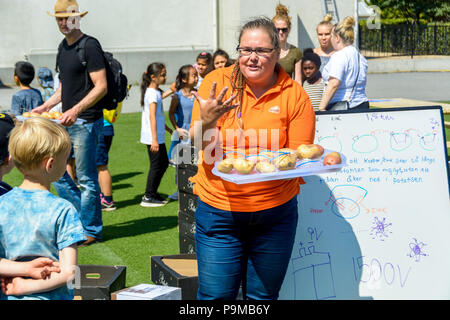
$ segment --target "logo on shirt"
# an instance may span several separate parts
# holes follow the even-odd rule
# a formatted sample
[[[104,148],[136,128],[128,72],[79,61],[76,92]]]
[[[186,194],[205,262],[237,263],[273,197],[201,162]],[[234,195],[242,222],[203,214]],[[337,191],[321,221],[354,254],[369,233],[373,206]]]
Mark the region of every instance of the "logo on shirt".
[[[268,111],[268,112],[276,114],[279,114],[280,112],[280,107],[278,106],[275,106],[271,107]]]

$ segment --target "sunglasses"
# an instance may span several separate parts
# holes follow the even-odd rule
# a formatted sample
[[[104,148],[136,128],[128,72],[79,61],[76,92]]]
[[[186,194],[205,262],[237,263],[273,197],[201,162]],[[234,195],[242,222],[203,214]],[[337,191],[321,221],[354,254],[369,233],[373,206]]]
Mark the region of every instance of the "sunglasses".
[[[283,33],[287,33],[289,30],[289,28],[277,28],[277,31],[280,32],[281,31]]]

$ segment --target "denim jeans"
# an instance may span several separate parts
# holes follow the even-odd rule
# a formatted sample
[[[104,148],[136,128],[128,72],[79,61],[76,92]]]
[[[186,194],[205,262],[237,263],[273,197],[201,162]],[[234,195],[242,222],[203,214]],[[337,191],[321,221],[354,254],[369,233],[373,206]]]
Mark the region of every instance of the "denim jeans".
[[[273,300],[278,299],[278,294],[285,276],[294,243],[298,217],[297,196],[286,203],[277,207],[257,212],[234,212],[219,210],[199,200],[195,215],[196,223],[196,249],[199,278],[199,288],[197,294],[199,300],[219,299],[230,300],[236,299],[242,281],[243,295],[244,299]]]
[[[67,172],[57,181],[52,183],[59,196],[71,202],[79,212],[82,224],[86,234],[97,239],[101,239],[102,235],[102,215],[100,199],[100,190],[98,182],[98,174],[96,164],[96,150],[103,127],[103,117],[92,123],[75,124],[67,128],[72,143],[72,147],[74,154],[77,178],[82,190],[80,190],[71,178]]]

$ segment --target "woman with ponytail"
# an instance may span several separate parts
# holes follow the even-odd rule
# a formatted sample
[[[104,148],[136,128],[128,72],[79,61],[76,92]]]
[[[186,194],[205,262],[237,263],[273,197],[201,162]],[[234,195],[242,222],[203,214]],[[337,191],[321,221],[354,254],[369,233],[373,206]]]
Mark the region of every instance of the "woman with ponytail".
[[[313,143],[315,131],[315,114],[308,96],[299,83],[293,80],[277,62],[280,54],[280,44],[276,27],[269,18],[260,18],[249,22],[242,27],[237,48],[238,58],[234,65],[214,70],[206,76],[195,97],[190,130],[190,135],[196,147],[200,150],[198,172],[191,180],[195,183],[194,192],[198,197],[198,204],[195,215],[196,221],[196,250],[199,278],[198,299],[236,299],[242,281],[243,299],[277,299],[286,272],[294,242],[298,215],[297,195],[303,182],[301,178],[277,180],[239,185],[223,180],[212,173],[215,162],[236,155],[241,157],[256,154],[265,150],[277,151],[282,148],[296,149],[299,145]]]
[[[328,62],[331,56],[335,51],[334,47],[332,46],[331,39],[331,33],[333,26],[332,20],[333,18],[331,14],[327,14],[321,22],[317,26],[316,30],[318,38],[319,43],[319,47],[315,48],[313,52],[320,56],[321,62],[321,66],[320,71],[322,72],[323,69]]]
[[[303,55],[301,50],[293,45],[288,43],[287,41],[291,28],[291,18],[289,15],[289,11],[286,6],[279,3],[276,9],[276,14],[273,18],[272,21],[274,24],[278,33],[280,44],[280,57],[278,62],[283,68],[293,79],[297,81],[301,84],[302,83],[301,74],[301,60]]]
[[[320,111],[332,110],[365,109],[369,109],[369,103],[365,91],[367,76],[366,77],[368,65],[366,60],[353,45],[354,39],[354,30],[355,20],[352,16],[348,16],[344,20],[333,26],[331,41],[333,46],[336,50],[328,63],[325,67],[322,74],[326,85],[319,107]]]

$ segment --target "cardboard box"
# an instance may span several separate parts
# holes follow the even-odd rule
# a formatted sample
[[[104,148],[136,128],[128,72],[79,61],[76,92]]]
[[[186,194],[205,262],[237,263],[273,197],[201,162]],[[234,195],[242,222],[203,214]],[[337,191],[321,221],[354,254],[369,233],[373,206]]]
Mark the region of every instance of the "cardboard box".
[[[179,211],[178,215],[179,235],[182,236],[186,236],[191,238],[195,238],[196,228],[196,224],[194,215],[190,214],[186,214],[185,212]]]
[[[179,210],[186,214],[193,215],[194,215],[198,204],[198,197],[195,195],[189,193],[185,193],[180,191],[179,194]]]
[[[148,284],[140,284],[138,285],[115,292],[111,296],[111,300],[181,300],[181,288]]]
[[[179,239],[180,254],[191,254],[196,253],[196,248],[195,239],[188,236],[181,236],[180,234]]]
[[[198,276],[196,254],[182,254],[178,255],[158,256],[151,256],[151,279],[154,284],[181,288],[181,296],[183,300],[195,300],[196,298],[198,286]]]
[[[85,265],[78,265],[79,268],[74,281],[74,300],[110,300],[112,292],[125,288],[126,278],[126,267],[124,266]]]

